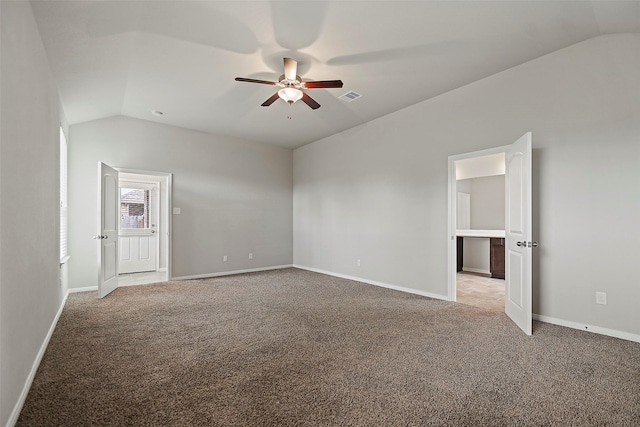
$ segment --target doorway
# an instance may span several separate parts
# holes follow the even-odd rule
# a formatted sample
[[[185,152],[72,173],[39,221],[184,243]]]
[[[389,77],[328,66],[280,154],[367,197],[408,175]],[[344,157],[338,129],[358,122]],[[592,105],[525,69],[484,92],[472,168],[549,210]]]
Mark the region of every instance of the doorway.
[[[463,304],[470,305],[493,311],[504,311],[505,283],[505,248],[504,244],[505,230],[505,152],[455,161],[456,172],[457,214],[456,229],[457,260],[456,283],[456,300]]]
[[[460,238],[500,239],[504,248],[504,274],[505,286],[504,311],[510,319],[528,335],[532,333],[532,305],[531,297],[532,275],[531,248],[536,247],[538,243],[532,242],[531,175],[531,133],[529,132],[510,145],[458,155],[449,156],[449,171],[448,184],[449,190],[448,205],[449,209],[448,222],[449,237],[448,242],[448,300],[457,302],[457,276],[459,264]],[[457,199],[458,200],[457,170],[462,162],[494,155],[504,155],[505,181],[504,201],[505,209],[503,230],[462,230],[458,229]],[[494,235],[497,231],[500,235]]]
[[[170,218],[169,214],[170,196],[170,174],[125,169],[119,168],[119,249],[118,266],[119,274],[118,278],[119,286],[127,286],[163,282],[169,280]]]

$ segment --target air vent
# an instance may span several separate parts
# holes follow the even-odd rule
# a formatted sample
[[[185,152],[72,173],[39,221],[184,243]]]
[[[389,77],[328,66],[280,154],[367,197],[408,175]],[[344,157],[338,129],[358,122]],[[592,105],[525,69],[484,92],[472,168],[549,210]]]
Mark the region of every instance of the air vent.
[[[353,91],[350,91],[340,96],[339,98],[346,102],[351,102],[361,97],[362,95],[358,93]]]

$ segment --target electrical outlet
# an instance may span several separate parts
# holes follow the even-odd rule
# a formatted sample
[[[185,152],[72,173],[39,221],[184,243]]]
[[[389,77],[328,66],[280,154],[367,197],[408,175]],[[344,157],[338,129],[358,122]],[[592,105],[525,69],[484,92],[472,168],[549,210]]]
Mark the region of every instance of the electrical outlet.
[[[359,268],[361,265],[361,260],[359,259],[358,258],[356,264]]]
[[[249,257],[248,255],[249,260],[252,260],[253,258],[253,253],[249,253]]]
[[[223,262],[227,262],[228,259],[226,255],[224,255],[223,258]]]
[[[606,293],[604,292],[597,292],[595,293],[596,297],[596,303],[599,304],[605,305],[607,304]]]

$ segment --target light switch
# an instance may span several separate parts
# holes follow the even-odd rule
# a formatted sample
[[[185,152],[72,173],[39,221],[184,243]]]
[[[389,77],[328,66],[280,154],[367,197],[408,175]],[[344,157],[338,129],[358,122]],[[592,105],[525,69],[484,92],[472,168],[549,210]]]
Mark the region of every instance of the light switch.
[[[173,210],[173,214],[176,215],[181,214],[181,208],[175,208],[174,206]]]

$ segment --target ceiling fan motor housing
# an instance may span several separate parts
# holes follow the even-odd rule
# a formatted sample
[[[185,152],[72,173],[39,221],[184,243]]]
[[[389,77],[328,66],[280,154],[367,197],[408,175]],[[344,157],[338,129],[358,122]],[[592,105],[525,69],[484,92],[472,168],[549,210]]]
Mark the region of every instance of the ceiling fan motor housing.
[[[277,85],[283,88],[290,87],[298,89],[300,89],[304,88],[301,77],[297,75],[296,76],[296,80],[294,80],[286,79],[285,75],[284,74],[279,77]]]

